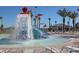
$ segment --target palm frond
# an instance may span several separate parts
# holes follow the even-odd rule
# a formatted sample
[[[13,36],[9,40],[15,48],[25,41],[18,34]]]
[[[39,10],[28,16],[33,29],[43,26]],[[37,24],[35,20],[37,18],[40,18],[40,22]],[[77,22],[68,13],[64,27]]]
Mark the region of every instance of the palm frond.
[[[66,17],[67,15],[67,10],[65,8],[62,10],[58,10],[57,14],[58,14],[62,17]]]

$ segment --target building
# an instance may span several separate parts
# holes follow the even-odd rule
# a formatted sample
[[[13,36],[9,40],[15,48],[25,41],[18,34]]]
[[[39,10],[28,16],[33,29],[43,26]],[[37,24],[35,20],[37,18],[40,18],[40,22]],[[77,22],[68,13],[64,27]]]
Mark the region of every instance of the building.
[[[79,30],[79,22],[75,24],[76,30]]]

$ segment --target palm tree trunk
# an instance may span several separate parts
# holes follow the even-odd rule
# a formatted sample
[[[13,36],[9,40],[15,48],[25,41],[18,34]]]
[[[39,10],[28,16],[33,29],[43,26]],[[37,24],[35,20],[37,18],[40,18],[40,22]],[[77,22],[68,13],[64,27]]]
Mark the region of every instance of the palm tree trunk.
[[[62,30],[64,34],[65,31],[65,17],[63,17],[63,27]]]
[[[69,18],[69,33],[70,31],[70,16]]]
[[[34,25],[36,28],[36,19],[34,17]]]
[[[40,18],[39,20],[39,29],[40,27]]]
[[[38,28],[40,28],[40,16],[38,19],[39,25],[38,23]]]
[[[49,28],[50,26],[50,19],[49,21]]]
[[[73,21],[73,33],[75,30],[75,20],[73,19],[72,23]]]

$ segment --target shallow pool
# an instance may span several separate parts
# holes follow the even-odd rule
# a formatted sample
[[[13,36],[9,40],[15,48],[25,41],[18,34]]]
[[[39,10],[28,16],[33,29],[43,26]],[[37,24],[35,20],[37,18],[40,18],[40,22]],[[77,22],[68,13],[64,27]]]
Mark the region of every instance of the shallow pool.
[[[11,45],[22,44],[28,46],[32,46],[37,45],[35,46],[42,45],[48,45],[61,44],[69,40],[67,39],[69,38],[65,38],[58,36],[57,36],[51,35],[53,36],[49,36],[46,38],[37,39],[31,40],[24,40],[18,41],[17,39],[17,41],[4,38],[2,39],[0,39],[0,45]]]

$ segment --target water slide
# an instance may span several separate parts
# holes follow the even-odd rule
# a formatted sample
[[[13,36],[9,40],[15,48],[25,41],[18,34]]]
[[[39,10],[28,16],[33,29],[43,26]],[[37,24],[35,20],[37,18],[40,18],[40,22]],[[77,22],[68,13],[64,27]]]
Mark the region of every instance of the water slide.
[[[44,37],[44,33],[38,28],[35,28],[34,26],[33,30],[33,34],[35,39],[43,38]]]

